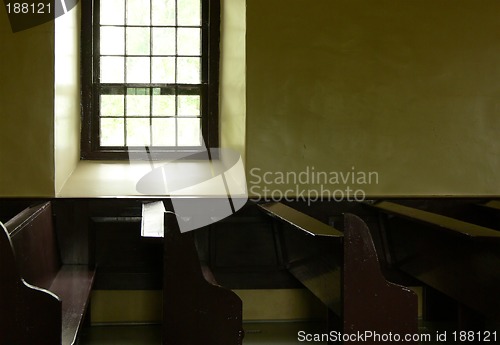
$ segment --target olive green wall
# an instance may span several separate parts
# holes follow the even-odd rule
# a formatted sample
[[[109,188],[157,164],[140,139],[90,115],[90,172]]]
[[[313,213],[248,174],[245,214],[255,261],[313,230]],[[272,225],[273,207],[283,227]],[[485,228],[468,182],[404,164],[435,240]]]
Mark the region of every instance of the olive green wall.
[[[0,196],[52,196],[54,192],[54,33],[54,22],[50,22],[28,30],[13,34],[10,28],[7,15],[3,4],[0,8],[0,127],[1,131],[0,140]]]
[[[345,173],[377,172],[378,182],[363,180],[324,186],[331,189],[361,188],[369,195],[500,195],[500,142],[498,138],[500,131],[500,1],[491,0],[247,0],[247,179],[255,194],[262,192],[264,172],[272,172],[266,179],[275,181],[269,188],[283,191],[292,186],[291,177],[280,180],[277,172],[305,172],[301,177],[312,179],[311,171]],[[306,183],[300,188],[319,192],[320,184]]]
[[[4,7],[0,5],[0,41],[2,45],[0,52],[0,125],[2,132],[0,139],[0,196],[28,197],[53,196],[59,191],[75,168],[79,160],[80,111],[79,50],[79,4],[68,13],[49,23],[17,33],[12,33]]]
[[[55,22],[55,105],[54,113],[55,119],[55,188],[56,194],[60,192],[65,183],[77,166],[80,155],[80,66],[80,3],[68,13],[57,18]]]
[[[244,160],[245,150],[245,127],[246,105],[245,55],[246,5],[246,0],[221,0],[221,41],[220,48],[221,52],[220,71],[220,139],[220,146],[226,148],[230,148],[239,152]]]
[[[247,0],[246,47],[241,47],[244,30],[233,36],[223,36],[222,47],[226,66],[231,63],[240,71],[245,67],[241,52],[246,50],[246,77],[222,67],[222,85],[232,91],[221,102],[222,145],[246,152],[247,179],[255,194],[262,192],[264,173],[310,172],[302,175],[311,179],[311,172],[332,173],[375,172],[376,178],[351,182],[326,183],[323,187],[330,190],[361,189],[372,196],[421,195],[500,195],[498,179],[500,144],[496,139],[499,133],[500,45],[498,37],[500,2],[493,0],[268,0]],[[54,21],[14,35],[10,30],[4,6],[0,6],[0,127],[2,131],[0,138],[0,196],[54,196],[77,163],[77,142],[64,133],[74,133],[78,120],[73,103],[69,107],[71,122],[65,124],[64,100],[54,101],[62,84],[54,90],[56,78],[54,66]],[[273,173],[268,188],[284,191],[295,186],[291,178],[279,180]],[[321,192],[320,185],[308,181],[299,184],[304,191]],[[229,7],[225,0],[222,7],[244,11],[243,1]],[[222,20],[226,31],[236,23]],[[239,47],[237,52],[227,48],[232,41]]]

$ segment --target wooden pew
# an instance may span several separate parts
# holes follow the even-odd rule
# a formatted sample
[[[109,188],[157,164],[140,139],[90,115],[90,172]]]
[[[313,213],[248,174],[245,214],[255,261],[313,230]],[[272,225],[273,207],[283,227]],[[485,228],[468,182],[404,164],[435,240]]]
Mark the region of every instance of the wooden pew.
[[[500,212],[500,201],[498,200],[490,200],[480,205],[482,206],[496,212]]]
[[[500,232],[491,229],[438,214],[410,207],[387,201],[380,201],[371,205],[383,215],[382,223],[384,232],[390,245],[390,255],[394,266],[416,278],[425,284],[458,302],[457,315],[456,319],[460,327],[464,329],[470,326],[467,322],[468,318],[465,314],[468,310],[493,320],[500,320],[500,299],[498,293],[500,286]]]
[[[0,344],[74,344],[83,322],[88,305],[95,271],[85,265],[63,265],[60,260],[57,240],[53,223],[50,202],[25,209],[5,224],[0,225]]]
[[[242,323],[242,303],[240,298],[233,292],[219,285],[208,266],[200,263],[195,244],[193,232],[181,233],[175,215],[170,212],[163,212],[163,206],[161,202],[143,205],[143,236],[164,237],[163,318],[163,344],[182,345],[241,345],[244,334]],[[160,216],[163,221],[159,224],[158,209],[161,209]],[[159,228],[164,230],[164,234],[159,232]]]
[[[289,271],[326,305],[330,311],[342,318],[340,329],[347,334],[369,331],[381,334],[418,334],[417,315],[417,298],[414,292],[405,287],[388,282],[381,272],[377,254],[367,225],[357,216],[347,213],[344,218],[344,233],[294,209],[280,203],[258,205],[268,214],[276,218],[285,224],[284,231],[285,244]],[[371,338],[362,343],[373,344],[381,343]]]
[[[476,203],[477,209],[481,210],[481,217],[487,221],[487,226],[492,228],[496,230],[500,230],[500,200],[489,200],[489,201],[477,204]]]

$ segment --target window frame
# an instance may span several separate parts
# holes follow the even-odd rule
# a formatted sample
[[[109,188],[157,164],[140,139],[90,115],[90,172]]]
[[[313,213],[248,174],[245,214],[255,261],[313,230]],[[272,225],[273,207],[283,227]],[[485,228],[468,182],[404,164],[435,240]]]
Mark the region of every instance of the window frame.
[[[100,0],[82,1],[81,28],[81,119],[81,138],[80,159],[85,160],[129,160],[130,153],[144,153],[144,147],[100,147],[99,110],[99,98],[97,77],[99,76],[99,64],[95,62],[99,57],[99,25],[98,18],[94,18],[98,8]],[[201,47],[202,51],[201,110],[201,131],[206,147],[219,147],[219,71],[220,49],[220,0],[201,0],[202,12],[202,27],[206,26],[206,34],[202,34]],[[165,159],[175,159],[188,156],[193,158],[197,157],[196,153],[201,152],[203,147],[189,147],[178,146],[174,147],[146,147],[147,153],[144,158],[156,160]],[[153,83],[142,86],[145,87],[152,87]],[[140,159],[143,155],[133,155]],[[127,84],[123,83],[125,89]]]

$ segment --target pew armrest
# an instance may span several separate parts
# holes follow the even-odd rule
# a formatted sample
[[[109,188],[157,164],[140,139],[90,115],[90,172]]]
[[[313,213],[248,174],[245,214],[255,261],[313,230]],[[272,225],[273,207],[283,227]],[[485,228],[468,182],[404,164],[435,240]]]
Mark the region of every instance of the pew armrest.
[[[500,201],[498,200],[491,200],[485,203],[479,204],[478,205],[478,206],[498,212],[500,211]]]
[[[257,206],[273,217],[275,217],[313,236],[343,237],[343,233],[336,229],[296,210],[283,204],[277,202],[277,203],[260,204]]]
[[[397,216],[431,226],[436,229],[454,235],[469,239],[477,240],[484,239],[495,239],[500,240],[500,231],[498,231],[445,216],[417,209],[386,201],[382,201],[369,206],[371,206],[389,215]]]

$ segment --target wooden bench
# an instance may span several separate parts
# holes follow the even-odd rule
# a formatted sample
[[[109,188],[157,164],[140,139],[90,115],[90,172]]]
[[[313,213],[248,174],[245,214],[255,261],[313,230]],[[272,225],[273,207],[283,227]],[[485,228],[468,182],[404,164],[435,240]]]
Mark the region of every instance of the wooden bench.
[[[95,271],[85,265],[62,265],[60,258],[56,234],[53,224],[51,203],[29,207],[4,224],[0,225],[0,344],[74,344],[79,330],[81,328],[88,305]]]
[[[500,212],[500,201],[498,200],[491,200],[480,205],[482,205],[482,206],[495,211],[496,212]]]
[[[482,203],[476,204],[477,209],[481,210],[480,216],[485,220],[486,226],[490,227],[496,230],[500,230],[500,200],[490,200]]]
[[[164,237],[163,318],[163,343],[179,345],[241,345],[244,334],[242,323],[242,303],[240,298],[230,290],[218,285],[212,272],[208,266],[200,262],[195,244],[193,232],[181,233],[175,215],[170,212],[164,212],[162,201],[143,205],[143,236],[156,237]]]
[[[341,318],[340,329],[345,333],[352,334],[358,332],[372,331],[382,334],[414,334],[418,332],[417,297],[414,292],[407,288],[387,281],[381,271],[376,251],[367,225],[357,216],[350,214],[344,216],[344,231],[342,232],[292,208],[280,203],[259,204],[263,211],[286,225],[283,229],[287,254],[288,269],[299,281],[322,301],[331,311]],[[369,341],[365,343],[378,343]]]
[[[456,301],[458,305],[456,319],[460,327],[467,327],[467,317],[463,314],[469,310],[494,320],[500,320],[500,300],[497,295],[500,288],[500,232],[495,230],[434,213],[388,201],[381,201],[370,205],[381,213],[383,229],[389,245],[389,256],[394,266],[406,273],[416,278],[427,286],[432,288]]]

